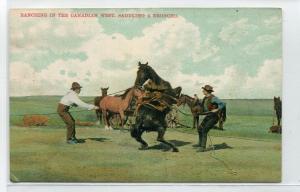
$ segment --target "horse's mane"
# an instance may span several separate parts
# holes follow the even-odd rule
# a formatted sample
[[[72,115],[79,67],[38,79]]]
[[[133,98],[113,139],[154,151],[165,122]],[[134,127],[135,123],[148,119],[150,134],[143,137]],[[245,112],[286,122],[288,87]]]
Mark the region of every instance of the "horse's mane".
[[[156,84],[160,84],[161,81],[164,81],[155,71],[151,66],[146,66],[145,69],[148,70],[148,71],[153,78],[153,80]]]
[[[121,99],[125,99],[125,98],[128,93],[132,88],[127,88],[129,89],[126,89],[124,93],[118,96],[119,97],[123,98]]]
[[[181,95],[185,96],[190,99],[194,100],[194,98],[188,95],[184,94]]]

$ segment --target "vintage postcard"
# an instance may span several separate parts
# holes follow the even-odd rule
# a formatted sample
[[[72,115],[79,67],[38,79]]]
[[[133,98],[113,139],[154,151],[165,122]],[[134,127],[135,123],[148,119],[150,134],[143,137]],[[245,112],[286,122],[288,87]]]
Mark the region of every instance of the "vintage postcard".
[[[134,183],[157,182],[193,183],[214,182],[281,182],[281,132],[282,62],[282,17],[281,9],[273,8],[141,8],[127,8],[125,9],[11,9],[9,13],[9,38],[10,146],[10,178],[12,182],[107,182],[111,183],[124,182]]]

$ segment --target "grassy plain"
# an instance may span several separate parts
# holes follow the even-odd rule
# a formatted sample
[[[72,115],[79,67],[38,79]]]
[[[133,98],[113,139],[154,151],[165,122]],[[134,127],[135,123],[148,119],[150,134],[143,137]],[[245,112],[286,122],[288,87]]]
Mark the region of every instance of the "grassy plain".
[[[197,134],[195,129],[181,127],[167,130],[166,139],[176,144],[181,152],[173,154],[167,147],[155,141],[156,133],[145,133],[144,137],[149,143],[151,149],[144,151],[138,150],[139,144],[131,138],[129,132],[122,132],[118,130],[110,131],[104,131],[102,126],[84,127],[77,127],[77,136],[86,142],[76,145],[66,145],[65,140],[65,129],[63,123],[56,114],[49,115],[49,125],[44,127],[22,127],[22,114],[45,114],[55,112],[57,103],[60,97],[50,96],[42,96],[38,97],[29,97],[11,98],[10,104],[10,160],[11,180],[15,182],[126,182],[279,182],[281,178],[281,135],[267,133],[268,129],[272,124],[273,119],[272,100],[226,100],[228,113],[228,118],[225,124],[225,131],[212,130],[210,134],[211,138],[208,142],[216,147],[216,149],[200,154],[194,146],[197,142]],[[84,121],[95,121],[96,119],[93,111],[73,112],[75,118]],[[179,114],[180,123],[191,125],[191,117]],[[92,97],[84,97],[83,100],[92,102]],[[185,107],[180,109],[188,113],[188,109]]]

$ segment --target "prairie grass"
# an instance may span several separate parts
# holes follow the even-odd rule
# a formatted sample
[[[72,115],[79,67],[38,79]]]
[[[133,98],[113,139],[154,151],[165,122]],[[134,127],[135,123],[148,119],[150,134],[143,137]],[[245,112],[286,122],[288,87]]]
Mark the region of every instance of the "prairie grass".
[[[50,96],[41,96],[37,97],[27,97],[11,98],[10,105],[10,165],[11,181],[16,182],[281,182],[281,135],[268,133],[268,129],[273,123],[273,111],[272,100],[226,100],[228,114],[228,118],[225,124],[225,131],[211,130],[209,144],[215,145],[216,149],[220,148],[220,150],[212,150],[200,154],[194,146],[198,142],[196,129],[180,127],[174,129],[168,128],[165,138],[173,143],[179,148],[180,153],[172,153],[167,146],[156,142],[156,133],[145,133],[143,136],[148,143],[151,149],[143,151],[138,150],[139,144],[131,138],[129,132],[116,130],[112,131],[104,131],[103,126],[83,127],[77,127],[77,137],[84,140],[84,144],[70,145],[65,143],[66,128],[61,119],[55,114],[49,115],[49,125],[42,127],[22,127],[22,114],[43,114],[55,112],[57,103],[60,97]],[[94,111],[73,112],[74,118],[83,121],[96,121]],[[181,123],[191,125],[191,117],[180,114],[179,118]],[[92,103],[93,97],[82,97],[86,101]],[[182,111],[188,112],[187,107],[181,107]]]

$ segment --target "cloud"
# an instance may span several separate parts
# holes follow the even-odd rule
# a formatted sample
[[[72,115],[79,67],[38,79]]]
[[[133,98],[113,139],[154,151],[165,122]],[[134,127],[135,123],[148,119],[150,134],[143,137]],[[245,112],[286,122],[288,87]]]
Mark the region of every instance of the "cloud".
[[[16,19],[11,25],[11,55],[19,54],[25,56],[27,60],[11,61],[10,66],[10,94],[14,96],[35,95],[62,95],[69,89],[72,82],[77,80],[83,87],[82,95],[100,95],[100,87],[110,86],[110,93],[128,88],[133,85],[136,75],[138,61],[144,62],[148,61],[161,77],[170,82],[173,87],[182,86],[185,93],[192,94],[201,91],[201,85],[210,84],[215,87],[217,95],[223,98],[247,98],[270,97],[276,93],[280,93],[281,72],[273,70],[281,70],[281,60],[268,60],[262,64],[256,76],[252,77],[232,65],[226,68],[222,74],[203,76],[196,74],[183,74],[180,69],[185,65],[189,65],[187,61],[200,62],[209,58],[215,57],[217,62],[221,60],[218,54],[219,48],[211,40],[211,36],[207,36],[204,40],[201,36],[201,29],[182,17],[166,19],[144,28],[141,35],[129,39],[121,33],[106,34],[96,19],[91,18],[87,20],[73,19],[37,20],[30,19],[21,21]],[[50,49],[54,52],[60,53],[66,51],[83,53],[86,59],[72,58],[64,59],[59,57],[52,61],[38,72],[31,63],[31,59],[36,59],[38,54],[46,54],[44,49]],[[240,19],[234,26],[244,29],[254,27],[246,20]],[[239,33],[222,40],[232,43],[238,42],[238,38],[246,33]],[[269,83],[269,89],[257,85],[260,81]],[[223,30],[225,37],[229,29]],[[234,40],[230,37],[237,38]],[[271,69],[273,67],[278,69]]]
[[[92,95],[98,94],[97,90],[103,85],[107,86],[110,85],[112,91],[120,90],[132,86],[135,78],[138,60],[144,62],[148,61],[154,68],[159,69],[162,77],[166,77],[170,80],[176,79],[176,76],[170,76],[170,74],[176,74],[185,63],[185,61],[194,56],[196,60],[210,57],[213,53],[209,53],[202,47],[207,47],[212,44],[208,38],[203,43],[200,37],[200,32],[198,27],[181,17],[174,19],[166,19],[143,29],[143,35],[129,39],[120,33],[108,34],[104,33],[100,24],[94,19],[88,20],[88,23],[71,20],[48,21],[47,19],[35,22],[27,28],[29,21],[23,21],[16,25],[25,27],[20,34],[15,25],[11,29],[12,33],[11,37],[14,41],[11,48],[11,55],[26,55],[26,59],[11,62],[11,74],[18,74],[23,72],[20,69],[27,68],[23,73],[29,71],[31,75],[28,78],[34,77],[35,84],[28,80],[24,83],[22,89],[18,81],[22,81],[21,76],[14,76],[15,79],[11,81],[11,95],[62,94],[73,81],[79,81],[91,88],[86,88],[83,94]],[[47,47],[58,53],[66,50],[84,53],[86,59],[82,60],[70,57],[65,59],[59,57],[38,71],[33,68],[31,59],[42,58],[38,55],[47,53],[42,48]],[[73,37],[71,39],[76,40],[76,34],[79,39],[83,37],[86,39],[74,47],[64,46],[65,38]],[[57,49],[57,43],[60,39],[64,39],[60,48]],[[110,68],[106,65],[110,63],[116,68]],[[85,31],[77,33],[82,27]],[[35,34],[40,30],[41,36]],[[218,48],[212,46],[213,51]],[[204,53],[204,57],[200,55]]]
[[[49,49],[56,52],[63,51],[66,49],[71,49],[76,50],[75,47],[92,36],[98,33],[103,32],[103,28],[98,23],[97,18],[80,19],[68,18],[53,17],[53,18],[19,17],[20,14],[27,11],[20,9],[15,9],[10,12],[10,21],[9,25],[10,31],[10,51],[14,53],[15,52],[27,50],[34,50]],[[43,9],[42,12],[48,14],[52,12],[61,12],[57,9]],[[41,12],[41,10],[31,10],[31,12]],[[63,10],[63,12],[72,12],[72,10]]]
[[[239,19],[239,20],[229,24],[230,25],[225,26],[222,28],[220,33],[219,34],[219,38],[224,42],[233,45],[237,43],[241,41],[240,40],[248,35],[249,33],[257,28],[257,26],[250,24],[249,23],[247,18],[241,18],[243,19]]]
[[[51,95],[64,93],[69,87],[73,81],[77,81],[81,83],[83,87],[83,95],[95,95],[100,92],[100,87],[110,86],[110,93],[121,90],[133,85],[136,72],[134,68],[128,71],[118,69],[114,70],[107,70],[91,66],[86,68],[82,68],[82,62],[78,60],[71,60],[67,66],[64,61],[60,60],[51,65],[47,68],[38,73],[33,70],[30,65],[21,64],[19,68],[12,68],[11,75],[11,93],[19,95],[28,95],[29,91],[34,93],[43,95],[47,94]],[[154,68],[160,76],[171,82],[174,87],[181,86],[184,93],[192,95],[201,92],[201,87],[206,84],[210,84],[214,87],[216,95],[222,98],[271,98],[276,95],[281,95],[282,85],[282,62],[280,58],[275,60],[266,60],[261,66],[255,76],[251,76],[234,66],[227,67],[222,75],[215,75],[201,76],[197,74],[188,75],[184,74],[179,71],[171,75],[162,75],[163,71],[158,68]],[[77,77],[68,77],[67,72],[74,72],[78,66],[83,70],[76,70]],[[23,78],[22,84],[20,84],[20,78]],[[62,70],[66,73],[61,73]]]
[[[281,33],[279,33],[274,35],[266,34],[268,35],[263,35],[256,37],[255,41],[250,44],[249,44],[244,48],[245,52],[249,55],[253,55],[261,53],[259,51],[262,49],[274,44],[274,43],[278,43],[281,39]]]
[[[278,26],[281,25],[282,20],[281,17],[276,16],[272,16],[274,17],[271,17],[267,19],[263,20],[263,22],[266,27],[273,28]]]
[[[220,48],[211,42],[211,35],[209,35],[203,42],[198,45],[196,49],[194,54],[193,55],[193,61],[196,62],[200,62],[209,58],[216,55],[220,49]]]
[[[181,74],[177,74],[177,78],[175,82],[183,87],[183,92],[192,95],[201,92],[201,87],[207,84],[213,85],[216,95],[222,98],[244,98],[248,99],[259,98],[271,98],[276,95],[280,96],[282,89],[282,59],[277,59],[273,60],[266,60],[259,66],[256,76],[251,76],[239,69],[235,66],[230,66],[225,69],[223,74],[219,75],[200,76],[196,74],[190,75]]]
[[[258,95],[262,98],[267,98],[273,95],[274,96],[280,96],[282,93],[282,61],[281,59],[278,59],[274,60],[265,60],[263,64],[258,70],[257,75],[253,77],[248,77],[244,88],[245,92],[247,89],[250,97],[254,97]]]

